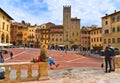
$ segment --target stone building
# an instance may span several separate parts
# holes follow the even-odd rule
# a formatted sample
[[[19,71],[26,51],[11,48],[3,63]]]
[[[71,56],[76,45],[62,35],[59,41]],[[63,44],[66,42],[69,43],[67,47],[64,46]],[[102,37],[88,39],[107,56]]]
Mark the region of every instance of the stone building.
[[[36,44],[37,46],[35,47],[40,47],[41,36],[42,36],[40,31],[41,27],[42,26],[37,26],[35,33],[36,37]]]
[[[96,27],[98,28],[93,28],[90,32],[90,49],[95,51],[99,51],[103,49],[102,40],[102,28],[100,27]]]
[[[63,36],[63,26],[61,25],[57,25],[50,27],[50,46],[51,44],[50,48],[53,49],[59,49],[63,50],[64,49]]]
[[[64,33],[63,40],[64,44],[66,47],[67,48],[70,50],[71,49],[72,49],[76,50],[80,44],[80,19],[76,18],[78,17],[74,18],[71,18],[71,6],[63,6],[63,24],[64,30],[63,35]]]
[[[36,43],[38,43],[36,39],[36,33],[37,25],[33,25],[35,26],[29,26],[28,29],[28,35],[27,44],[29,47],[33,47],[36,48],[38,44]]]
[[[104,50],[106,46],[111,45],[117,49],[119,49],[120,51],[120,11],[116,11],[115,9],[114,13],[110,14],[106,14],[106,15],[102,17],[102,34],[103,44],[103,48]]]
[[[84,51],[90,50],[90,31],[93,29],[90,27],[84,27],[86,28],[82,28],[81,31],[81,47],[83,48],[83,52]]]
[[[0,8],[0,43],[10,43],[10,32],[11,20],[13,20],[13,18],[8,15],[4,10]]]
[[[26,25],[22,23],[14,22],[16,23],[12,23],[11,26],[11,43],[13,43],[15,45],[19,46],[23,46],[27,45],[28,33],[28,25]]]
[[[39,26],[36,31],[37,33],[36,34],[37,38],[41,39],[39,40],[40,42],[40,47],[42,44],[46,44],[48,47],[49,49],[50,43],[50,27],[54,26],[56,25],[50,22],[46,23],[45,23]]]

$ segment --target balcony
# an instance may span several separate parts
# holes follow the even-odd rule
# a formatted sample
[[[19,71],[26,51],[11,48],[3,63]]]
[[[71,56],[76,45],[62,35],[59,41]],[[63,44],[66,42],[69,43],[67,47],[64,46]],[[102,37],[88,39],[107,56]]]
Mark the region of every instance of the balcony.
[[[41,80],[45,80],[48,79],[48,62],[35,62],[37,63],[29,62],[19,62],[15,63],[2,63],[1,62],[0,67],[4,67],[5,69],[5,76],[4,74],[5,78],[0,80],[0,83],[13,83],[11,82],[15,83],[29,81]],[[36,71],[37,71],[37,75],[35,76],[33,76],[33,74],[35,71],[34,72],[32,66],[37,66]],[[22,72],[23,68],[21,67],[25,67],[24,70],[26,70],[26,72],[24,72],[26,73]],[[27,74],[26,77],[21,77],[26,74]],[[14,72],[15,75],[13,75],[13,70],[17,72]],[[11,78],[13,76],[16,78]],[[11,71],[10,69],[11,67]]]

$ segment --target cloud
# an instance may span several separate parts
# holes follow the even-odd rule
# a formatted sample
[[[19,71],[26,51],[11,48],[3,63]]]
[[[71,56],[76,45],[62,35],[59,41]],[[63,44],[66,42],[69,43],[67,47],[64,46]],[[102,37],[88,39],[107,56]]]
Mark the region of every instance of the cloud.
[[[119,5],[120,1],[119,0],[115,0],[114,2],[111,0],[86,0],[88,1],[82,0],[0,0],[0,4],[3,9],[12,17],[13,17],[15,21],[21,22],[21,20],[25,20],[26,22],[30,22],[32,24],[36,24],[40,25],[40,24],[48,22],[52,22],[56,24],[62,24],[63,16],[63,5],[71,5],[72,9],[72,13],[71,11],[72,17],[77,17],[81,19],[81,26],[91,26],[92,24],[96,24],[100,26],[101,26],[101,17],[102,17],[107,13],[109,14],[114,12],[114,10],[116,10],[120,9]]]

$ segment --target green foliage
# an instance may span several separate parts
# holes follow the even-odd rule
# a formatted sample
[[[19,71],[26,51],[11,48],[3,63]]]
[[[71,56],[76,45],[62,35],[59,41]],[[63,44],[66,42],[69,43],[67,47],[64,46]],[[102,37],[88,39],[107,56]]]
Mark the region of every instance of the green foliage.
[[[82,29],[86,27],[84,26],[82,26]]]

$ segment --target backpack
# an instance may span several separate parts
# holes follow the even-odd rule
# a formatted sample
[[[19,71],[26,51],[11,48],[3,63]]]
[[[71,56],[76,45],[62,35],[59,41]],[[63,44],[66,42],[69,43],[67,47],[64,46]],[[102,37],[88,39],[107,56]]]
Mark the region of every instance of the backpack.
[[[115,55],[115,50],[111,48],[110,47],[111,52],[111,56],[115,56],[116,54]]]

